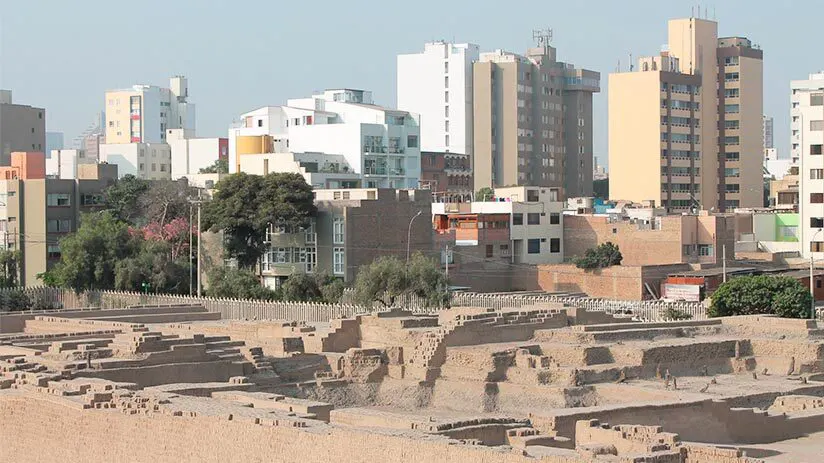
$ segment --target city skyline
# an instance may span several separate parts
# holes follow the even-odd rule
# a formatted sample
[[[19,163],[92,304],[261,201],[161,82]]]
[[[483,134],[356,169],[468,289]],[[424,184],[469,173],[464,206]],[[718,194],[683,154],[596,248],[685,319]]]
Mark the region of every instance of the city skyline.
[[[64,132],[68,141],[84,129],[104,104],[104,91],[140,83],[159,85],[173,74],[187,75],[191,83],[191,95],[200,107],[197,131],[201,136],[225,136],[233,117],[261,106],[283,104],[288,98],[327,88],[355,87],[373,91],[377,104],[395,106],[396,55],[415,52],[427,41],[443,39],[480,44],[482,52],[499,48],[518,53],[532,45],[532,29],[551,27],[554,33],[553,45],[559,49],[559,58],[608,75],[619,67],[626,70],[631,60],[660,51],[650,44],[650,37],[665,37],[666,19],[688,17],[699,8],[688,3],[641,1],[633,4],[630,22],[613,20],[628,13],[628,6],[598,1],[599,15],[592,15],[593,5],[547,5],[508,4],[513,12],[529,8],[530,14],[511,17],[493,5],[459,2],[438,6],[441,15],[431,15],[435,3],[421,2],[402,19],[416,25],[412,33],[396,34],[399,22],[383,11],[366,8],[366,2],[358,2],[349,9],[356,13],[318,17],[312,13],[331,3],[319,2],[312,11],[302,6],[259,5],[255,17],[286,18],[273,28],[241,29],[250,9],[235,10],[225,7],[190,10],[184,5],[171,5],[150,0],[141,11],[128,11],[131,21],[110,19],[123,12],[103,2],[88,2],[83,9],[46,0],[8,5],[0,20],[0,87],[13,90],[17,101],[47,108],[47,130]],[[719,35],[744,34],[764,50],[765,113],[775,118],[776,147],[783,157],[789,154],[789,100],[786,96],[790,81],[818,70],[818,64],[807,60],[800,45],[812,42],[815,12],[824,6],[812,1],[792,1],[781,3],[735,1],[702,4],[700,16],[716,17],[720,25]],[[604,163],[607,159],[607,91],[594,98],[594,155]],[[161,5],[171,25],[145,34],[141,26],[158,19],[157,12]],[[339,52],[320,52],[333,34]],[[766,18],[774,25],[794,21],[778,35],[767,25]],[[309,24],[313,30],[328,30],[330,34],[305,33]],[[741,15],[740,9],[761,11],[760,15]],[[47,31],[65,31],[66,23],[74,25],[70,34]],[[35,17],[41,34],[31,35]],[[357,20],[371,27],[350,27]],[[44,17],[35,16],[46,9],[52,13]],[[99,66],[95,69],[86,64],[90,60]],[[12,39],[25,36],[25,42]]]

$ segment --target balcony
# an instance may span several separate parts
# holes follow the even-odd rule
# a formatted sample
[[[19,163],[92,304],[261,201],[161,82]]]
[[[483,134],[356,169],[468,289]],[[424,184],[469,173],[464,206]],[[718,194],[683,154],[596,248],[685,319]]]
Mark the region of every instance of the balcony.
[[[389,147],[386,152],[389,154],[404,154],[406,150],[402,147]]]
[[[376,153],[385,154],[387,151],[387,147],[383,146],[373,145],[364,145],[363,148],[363,153],[368,154]]]
[[[387,170],[386,168],[374,167],[367,167],[365,168],[364,169],[364,175],[379,175],[383,176],[387,175]]]
[[[405,176],[406,174],[405,169],[403,168],[390,168],[392,169],[388,169],[390,177],[391,176]]]

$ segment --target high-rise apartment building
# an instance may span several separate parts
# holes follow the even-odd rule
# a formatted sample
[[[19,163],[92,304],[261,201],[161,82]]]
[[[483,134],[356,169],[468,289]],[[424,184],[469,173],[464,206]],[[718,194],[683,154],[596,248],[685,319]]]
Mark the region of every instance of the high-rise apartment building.
[[[799,161],[799,202],[802,251],[805,257],[824,258],[824,73],[810,74],[809,79],[791,82],[791,138],[792,158]]]
[[[548,39],[544,39],[539,47],[528,50],[525,56],[498,50],[480,55],[480,59],[473,67],[473,102],[474,124],[473,169],[475,188],[518,185],[539,186],[558,188],[563,196],[592,196],[593,153],[592,136],[592,95],[600,90],[600,74],[557,61],[555,48],[548,45]]]
[[[716,22],[697,18],[669,20],[669,49],[658,56],[640,58],[637,69],[611,74],[609,81],[609,136],[610,198],[637,201],[653,200],[670,211],[681,212],[695,208],[722,211],[739,207],[763,207],[762,167],[763,163],[763,68],[762,51],[745,38],[737,37],[718,38]]]
[[[45,109],[26,105],[14,104],[12,100],[12,92],[8,90],[0,90],[0,166],[10,166],[12,152],[43,152],[46,146],[45,119]]]
[[[195,105],[188,102],[188,82],[185,77],[175,76],[170,79],[170,88],[164,88],[148,85],[137,85],[127,89],[107,91],[105,99],[105,141],[109,144],[144,143],[165,143],[168,129],[184,129],[189,136],[193,136],[195,129]]]
[[[397,108],[419,114],[421,118],[421,150],[429,152],[445,152],[472,155],[473,125],[472,81],[473,63],[479,59],[479,46],[474,44],[456,44],[440,41],[425,44],[423,53],[398,55],[397,60]]]

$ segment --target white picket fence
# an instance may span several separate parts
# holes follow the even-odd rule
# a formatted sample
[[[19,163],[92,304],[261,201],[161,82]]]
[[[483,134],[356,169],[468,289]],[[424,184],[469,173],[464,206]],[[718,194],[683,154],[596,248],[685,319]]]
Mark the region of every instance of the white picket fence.
[[[245,320],[297,320],[309,322],[326,322],[338,318],[346,318],[382,310],[380,306],[366,307],[354,303],[351,290],[345,292],[342,303],[335,304],[232,299],[114,291],[89,291],[81,293],[49,287],[37,287],[23,290],[32,302],[32,309],[124,308],[138,306],[179,305],[201,305],[211,312],[219,312],[224,319]],[[561,295],[526,293],[490,294],[467,292],[455,292],[450,299],[450,307],[475,307],[495,309],[514,309],[553,304],[561,304],[617,314],[627,314],[644,321],[664,321],[668,308],[691,315],[694,320],[707,319],[706,310],[702,304],[686,302],[669,303],[660,301],[620,301]],[[428,306],[423,300],[411,295],[398,298],[396,305],[407,308],[416,313],[437,313],[441,308]],[[0,290],[0,302],[5,294],[8,290]]]

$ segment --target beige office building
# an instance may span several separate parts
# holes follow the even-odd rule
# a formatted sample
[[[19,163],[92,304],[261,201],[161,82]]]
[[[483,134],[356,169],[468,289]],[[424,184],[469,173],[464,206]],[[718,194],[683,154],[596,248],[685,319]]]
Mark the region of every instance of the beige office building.
[[[555,48],[545,45],[527,50],[526,57],[500,50],[482,54],[473,69],[474,146],[472,165],[474,172],[474,186],[476,191],[483,187],[518,186],[540,186],[557,188],[562,192],[561,196],[592,196],[593,151],[592,138],[592,95],[600,90],[600,74],[557,61]]]
[[[762,52],[747,39],[738,37],[718,38],[716,22],[697,18],[670,20],[668,50],[657,56],[640,58],[636,68],[609,75],[609,134],[610,198],[637,201],[653,200],[672,212],[683,212],[694,208],[723,211],[739,207],[761,207],[763,203],[761,167],[763,163],[763,79]]]

